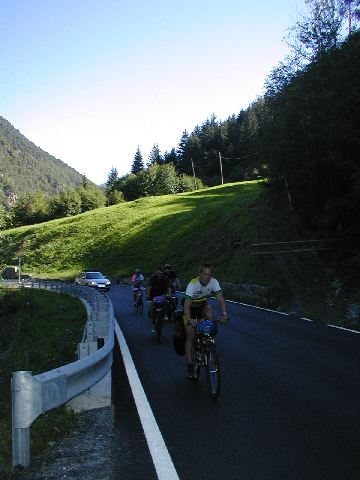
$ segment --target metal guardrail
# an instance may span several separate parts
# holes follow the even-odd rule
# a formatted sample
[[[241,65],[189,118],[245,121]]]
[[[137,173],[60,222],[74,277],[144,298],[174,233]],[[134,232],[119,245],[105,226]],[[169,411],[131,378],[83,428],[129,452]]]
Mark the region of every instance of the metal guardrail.
[[[88,320],[84,332],[84,336],[87,341],[94,342],[94,326],[97,320],[107,320],[108,324],[107,334],[104,338],[104,345],[94,353],[70,364],[33,376],[31,371],[21,371],[13,372],[11,384],[12,392],[12,463],[14,467],[18,465],[26,467],[30,465],[30,426],[37,417],[51,409],[61,405],[88,390],[97,383],[110,371],[112,363],[112,355],[114,343],[114,325],[115,319],[112,305],[108,298],[97,291],[86,287],[82,287],[67,283],[44,281],[29,281],[24,286],[30,288],[41,288],[60,293],[66,293],[78,297],[87,305]]]

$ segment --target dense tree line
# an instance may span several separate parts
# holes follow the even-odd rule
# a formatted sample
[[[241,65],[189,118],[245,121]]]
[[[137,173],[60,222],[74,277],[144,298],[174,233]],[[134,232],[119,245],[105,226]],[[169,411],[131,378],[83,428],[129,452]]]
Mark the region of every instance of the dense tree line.
[[[269,177],[273,190],[279,195],[287,196],[291,208],[299,212],[306,225],[325,228],[329,232],[339,233],[359,228],[360,212],[360,169],[359,160],[360,136],[360,33],[353,33],[341,47],[332,48],[312,62],[292,78],[285,87],[275,94],[270,90],[266,98],[266,111],[261,121],[264,126],[261,152],[268,166]]]
[[[140,151],[139,148],[136,152],[131,172],[119,178],[117,170],[114,167],[109,174],[105,189],[108,204],[111,205],[124,201],[130,201],[141,197],[163,195],[178,193],[195,190],[203,187],[203,183],[199,179],[183,174],[176,172],[175,166],[171,163],[164,163],[157,146],[150,155],[147,168],[142,164],[142,168],[138,168]]]
[[[20,196],[11,208],[5,209],[5,206],[0,206],[0,229],[10,228],[39,223],[59,218],[71,216],[86,212],[86,211],[105,206],[106,202],[105,194],[103,190],[85,181],[80,186],[71,188],[57,195],[48,196],[43,192],[28,193]]]

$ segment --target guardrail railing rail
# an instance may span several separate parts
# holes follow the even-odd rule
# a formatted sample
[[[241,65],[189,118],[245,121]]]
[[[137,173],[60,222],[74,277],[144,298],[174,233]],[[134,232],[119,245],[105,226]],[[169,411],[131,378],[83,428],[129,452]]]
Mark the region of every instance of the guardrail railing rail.
[[[60,293],[66,293],[78,297],[85,303],[87,310],[87,320],[81,345],[85,342],[93,343],[97,342],[97,350],[93,353],[72,363],[33,376],[31,371],[21,371],[13,372],[11,385],[12,393],[12,463],[14,467],[18,465],[26,467],[30,465],[30,427],[34,420],[40,415],[75,398],[95,385],[110,371],[112,364],[112,355],[114,343],[114,325],[115,319],[112,305],[108,298],[96,290],[67,283],[50,281],[30,281],[23,286],[31,288],[41,288]]]

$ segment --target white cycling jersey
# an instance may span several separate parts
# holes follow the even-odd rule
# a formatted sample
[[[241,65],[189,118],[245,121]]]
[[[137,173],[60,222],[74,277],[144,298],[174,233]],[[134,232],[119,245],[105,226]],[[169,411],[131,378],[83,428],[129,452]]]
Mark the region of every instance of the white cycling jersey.
[[[190,281],[186,289],[185,298],[192,300],[192,304],[195,306],[204,302],[212,295],[217,295],[221,294],[221,288],[219,282],[215,278],[211,278],[207,285],[202,285],[198,276]]]

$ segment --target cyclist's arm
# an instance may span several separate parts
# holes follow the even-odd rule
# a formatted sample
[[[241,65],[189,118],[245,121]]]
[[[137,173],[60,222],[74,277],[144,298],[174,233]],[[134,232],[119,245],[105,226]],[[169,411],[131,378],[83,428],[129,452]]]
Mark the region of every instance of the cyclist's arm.
[[[224,317],[228,315],[227,314],[225,302],[224,298],[221,291],[219,292],[215,292],[216,299],[217,301],[222,314]]]
[[[165,296],[170,297],[171,297],[172,293],[171,288],[170,280],[168,280],[166,286],[166,291],[164,292]]]

